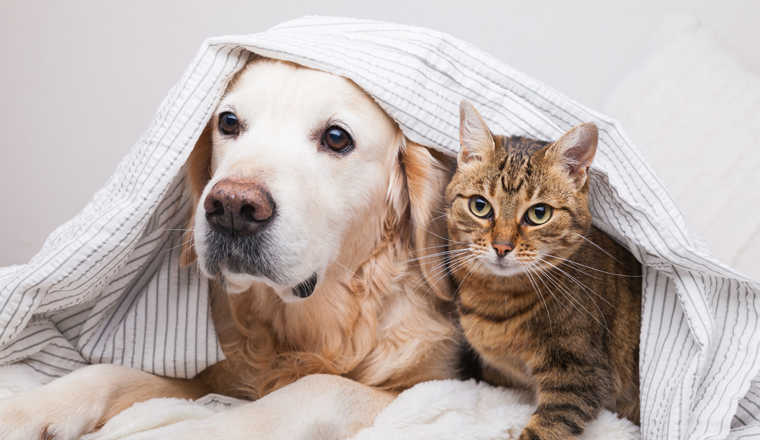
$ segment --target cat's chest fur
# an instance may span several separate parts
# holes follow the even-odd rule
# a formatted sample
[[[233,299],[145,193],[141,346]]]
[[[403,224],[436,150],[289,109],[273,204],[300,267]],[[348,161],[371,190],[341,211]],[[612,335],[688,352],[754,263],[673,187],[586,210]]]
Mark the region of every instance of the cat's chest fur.
[[[515,294],[508,292],[499,292],[492,295],[485,295],[481,293],[482,286],[464,284],[460,287],[458,303],[461,327],[467,339],[486,365],[500,372],[504,377],[495,380],[501,384],[529,389],[534,389],[534,383],[529,371],[537,348],[537,343],[532,326],[543,325],[535,319],[535,314],[543,305],[531,295]]]

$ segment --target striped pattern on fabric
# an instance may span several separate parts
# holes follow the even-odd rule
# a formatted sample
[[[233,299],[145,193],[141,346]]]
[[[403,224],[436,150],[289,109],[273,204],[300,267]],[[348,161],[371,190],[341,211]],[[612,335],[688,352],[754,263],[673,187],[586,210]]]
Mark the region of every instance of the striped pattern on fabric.
[[[106,184],[78,216],[55,231],[29,264],[0,269],[0,364],[23,361],[46,377],[56,377],[88,363],[113,362],[172,377],[189,377],[223,358],[209,314],[208,288],[195,271],[178,268],[178,247],[189,207],[182,166],[229,81],[253,54],[290,61],[350,78],[371,95],[396,120],[411,140],[451,155],[458,151],[458,105],[462,97],[472,101],[495,132],[551,140],[578,123],[592,121],[600,128],[599,148],[591,175],[591,206],[595,225],[628,246],[644,267],[641,354],[642,437],[646,439],[694,439],[749,438],[760,433],[760,330],[760,285],[717,261],[701,239],[688,228],[671,197],[617,122],[586,108],[462,41],[428,29],[344,18],[306,17],[255,35],[208,39],[182,78],[161,105],[149,129]]]

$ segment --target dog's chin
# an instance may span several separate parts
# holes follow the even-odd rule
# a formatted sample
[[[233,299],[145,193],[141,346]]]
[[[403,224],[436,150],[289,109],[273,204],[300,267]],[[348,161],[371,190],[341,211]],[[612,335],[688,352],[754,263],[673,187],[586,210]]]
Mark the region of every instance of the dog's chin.
[[[196,236],[199,266],[202,274],[210,279],[218,277],[226,292],[230,294],[239,294],[247,291],[257,284],[263,284],[269,287],[285,302],[296,302],[305,300],[313,294],[324,270],[306,270],[302,267],[292,267],[288,269],[285,261],[277,256],[289,251],[283,249],[267,234],[258,234],[255,239],[235,236],[231,237],[223,235],[211,230],[201,231]]]
[[[304,280],[299,282],[289,283],[285,285],[277,283],[268,278],[242,273],[235,273],[222,269],[220,274],[221,280],[225,289],[228,294],[239,294],[248,290],[256,284],[264,284],[272,289],[284,302],[289,303],[299,302],[305,300],[310,297],[315,291],[320,278],[318,272],[314,272],[311,276]]]

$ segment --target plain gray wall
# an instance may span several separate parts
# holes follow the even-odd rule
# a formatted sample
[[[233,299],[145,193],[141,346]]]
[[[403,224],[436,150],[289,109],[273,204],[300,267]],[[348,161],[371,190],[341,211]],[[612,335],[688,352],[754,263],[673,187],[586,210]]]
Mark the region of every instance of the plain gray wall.
[[[218,35],[256,33],[284,21],[307,15],[335,15],[390,21],[433,28],[463,39],[584,104],[598,109],[619,79],[647,54],[649,39],[667,13],[690,12],[715,29],[755,72],[760,72],[760,0],[686,1],[638,0],[626,1],[456,1],[376,1],[371,3],[354,0],[316,1],[134,1],[120,3],[101,1],[0,2],[0,232],[0,266],[25,263],[36,253],[49,233],[75,215],[104,182],[147,127],[162,98],[177,81],[204,39]]]

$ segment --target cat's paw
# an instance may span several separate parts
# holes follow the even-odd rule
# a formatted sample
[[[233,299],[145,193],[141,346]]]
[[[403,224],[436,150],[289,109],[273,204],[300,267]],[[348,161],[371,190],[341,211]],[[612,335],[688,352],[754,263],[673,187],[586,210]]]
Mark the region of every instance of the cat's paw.
[[[527,425],[520,434],[519,440],[571,440],[575,439],[583,433],[586,423],[578,418],[577,414],[565,412],[549,412],[539,411],[533,414],[529,420]]]

